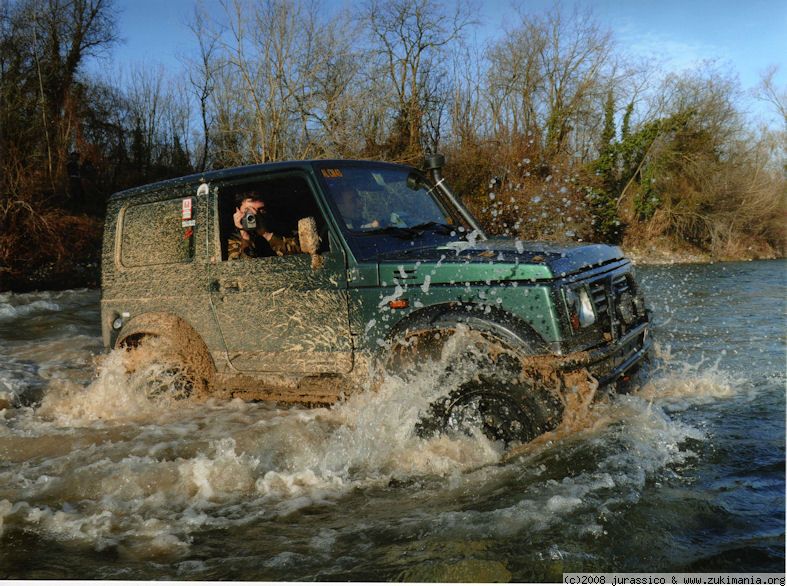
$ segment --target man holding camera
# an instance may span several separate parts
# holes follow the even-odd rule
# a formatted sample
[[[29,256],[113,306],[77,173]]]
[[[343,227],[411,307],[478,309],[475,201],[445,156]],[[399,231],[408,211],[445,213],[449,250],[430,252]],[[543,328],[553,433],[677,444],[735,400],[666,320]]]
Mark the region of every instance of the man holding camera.
[[[229,260],[264,257],[276,255],[281,256],[301,253],[300,247],[296,238],[281,236],[275,234],[266,227],[264,211],[265,203],[255,194],[243,194],[238,197],[236,210],[233,216],[233,222],[237,230],[229,236],[227,249]]]

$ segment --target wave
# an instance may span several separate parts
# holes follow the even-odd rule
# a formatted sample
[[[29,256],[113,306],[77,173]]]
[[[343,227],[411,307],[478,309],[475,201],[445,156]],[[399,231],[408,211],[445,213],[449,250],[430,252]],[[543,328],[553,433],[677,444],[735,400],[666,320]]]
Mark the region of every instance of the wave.
[[[22,317],[27,317],[33,314],[40,314],[50,312],[55,312],[61,309],[60,305],[51,301],[43,300],[37,300],[24,304],[14,305],[10,303],[0,303],[0,320],[8,321]]]
[[[42,532],[61,540],[85,542],[98,549],[124,544],[140,557],[187,552],[195,532],[285,517],[310,507],[335,507],[354,493],[415,485],[435,503],[462,487],[471,487],[481,501],[492,497],[503,478],[521,477],[521,493],[485,509],[448,510],[424,519],[416,515],[402,524],[428,524],[434,532],[448,534],[461,528],[463,536],[509,536],[522,531],[544,531],[558,523],[575,522],[588,535],[603,533],[602,515],[612,513],[668,467],[692,461],[691,440],[704,441],[703,432],[669,417],[675,405],[725,399],[735,394],[738,382],[716,366],[667,365],[635,394],[611,397],[594,405],[572,433],[534,444],[512,456],[481,433],[445,435],[424,439],[415,434],[415,425],[432,400],[448,392],[452,384],[441,363],[426,365],[415,380],[386,375],[375,391],[359,392],[332,408],[307,409],[230,401],[195,404],[148,396],[146,380],[163,372],[125,372],[122,350],[105,356],[94,380],[85,386],[67,378],[50,380],[39,407],[6,411],[0,422],[0,442],[5,442],[14,460],[26,465],[0,471],[0,527],[18,526]],[[16,375],[24,383],[24,367]]]

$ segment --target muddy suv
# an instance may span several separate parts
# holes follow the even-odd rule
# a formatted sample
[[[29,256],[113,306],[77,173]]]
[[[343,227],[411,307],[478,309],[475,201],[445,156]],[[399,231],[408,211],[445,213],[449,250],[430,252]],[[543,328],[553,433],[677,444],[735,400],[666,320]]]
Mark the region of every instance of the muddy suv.
[[[105,346],[128,349],[130,370],[154,359],[166,365],[181,394],[327,405],[375,380],[378,364],[407,376],[428,364],[441,363],[445,372],[443,392],[424,411],[420,431],[426,435],[447,428],[478,429],[499,440],[523,442],[559,426],[572,402],[587,403],[599,389],[611,388],[638,368],[649,348],[647,312],[631,266],[618,247],[598,244],[564,245],[489,238],[441,178],[442,156],[428,157],[423,172],[411,167],[377,162],[334,160],[285,162],[228,169],[161,182],[115,194],[109,202],[103,248],[101,320]],[[251,192],[264,201],[266,230],[301,241],[297,253],[233,259],[228,244],[237,230],[238,201]]]

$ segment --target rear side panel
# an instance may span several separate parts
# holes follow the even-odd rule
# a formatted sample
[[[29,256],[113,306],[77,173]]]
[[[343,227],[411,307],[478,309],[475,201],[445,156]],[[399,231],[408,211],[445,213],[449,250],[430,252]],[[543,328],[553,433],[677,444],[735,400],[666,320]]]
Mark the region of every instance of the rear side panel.
[[[207,266],[210,262],[211,217],[207,192],[197,196],[197,185],[138,195],[132,198],[112,200],[108,210],[102,262],[102,333],[105,347],[112,348],[119,333],[110,326],[118,316],[125,323],[142,314],[154,312],[178,316],[192,326],[211,350],[222,349],[221,339],[210,309],[209,276]],[[190,206],[191,211],[188,215],[183,209]]]

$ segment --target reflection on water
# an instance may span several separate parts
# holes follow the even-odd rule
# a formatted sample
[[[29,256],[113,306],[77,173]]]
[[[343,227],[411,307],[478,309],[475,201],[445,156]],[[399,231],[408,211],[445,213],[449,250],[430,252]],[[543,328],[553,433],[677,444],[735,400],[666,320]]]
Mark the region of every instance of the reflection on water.
[[[98,361],[98,292],[84,291],[0,296],[0,578],[33,578],[323,580],[556,580],[563,571],[734,571],[784,571],[784,262],[755,263],[643,269],[638,270],[656,316],[656,368],[650,381],[636,392],[597,403],[576,433],[532,445],[512,457],[481,435],[421,439],[412,430],[429,401],[444,392],[439,366],[425,370],[414,384],[389,376],[377,393],[361,393],[331,409],[280,408],[258,403],[166,404],[166,399],[150,400],[140,375],[127,374],[115,352]]]

